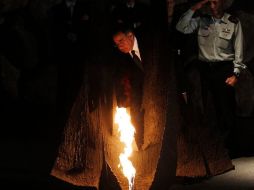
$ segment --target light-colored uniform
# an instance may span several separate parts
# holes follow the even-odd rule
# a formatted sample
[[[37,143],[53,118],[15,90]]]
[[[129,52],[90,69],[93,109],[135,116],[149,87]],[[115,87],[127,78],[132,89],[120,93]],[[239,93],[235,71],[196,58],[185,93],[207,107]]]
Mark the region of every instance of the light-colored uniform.
[[[246,66],[243,62],[243,35],[241,25],[239,19],[234,22],[228,19],[233,16],[225,12],[224,15],[221,19],[216,19],[211,16],[197,17],[193,19],[194,11],[190,9],[182,16],[176,26],[177,30],[185,34],[193,33],[193,32],[198,30],[199,57],[200,60],[206,62],[233,61],[234,65],[234,73],[239,74],[241,70],[246,68]]]

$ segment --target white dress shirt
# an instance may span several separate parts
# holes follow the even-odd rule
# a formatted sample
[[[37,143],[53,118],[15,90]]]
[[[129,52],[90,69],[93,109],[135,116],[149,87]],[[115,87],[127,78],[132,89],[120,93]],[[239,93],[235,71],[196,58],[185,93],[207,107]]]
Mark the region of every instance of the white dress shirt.
[[[134,50],[136,55],[138,56],[141,61],[142,61],[140,54],[140,53],[137,40],[135,36],[134,37],[134,43],[133,47],[131,51],[129,51],[129,53],[131,56],[132,58],[133,56],[131,53],[132,50]]]

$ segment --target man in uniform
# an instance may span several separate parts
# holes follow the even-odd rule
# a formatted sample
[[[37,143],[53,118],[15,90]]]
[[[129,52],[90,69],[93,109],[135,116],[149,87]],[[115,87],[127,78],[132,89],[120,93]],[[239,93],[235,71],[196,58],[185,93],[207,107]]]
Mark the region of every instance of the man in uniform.
[[[235,121],[235,96],[233,87],[236,83],[241,71],[247,67],[243,63],[243,35],[240,21],[235,17],[225,12],[225,0],[202,0],[194,5],[186,12],[185,12],[176,25],[177,30],[185,34],[192,33],[196,31],[198,32],[198,38],[199,56],[198,54],[203,100],[205,104],[208,92],[210,92],[215,108],[219,128],[225,137],[226,145],[229,149],[231,140],[228,136],[229,132],[233,130]],[[198,10],[200,11],[206,7],[209,13],[210,14],[199,14],[199,16],[195,16]]]

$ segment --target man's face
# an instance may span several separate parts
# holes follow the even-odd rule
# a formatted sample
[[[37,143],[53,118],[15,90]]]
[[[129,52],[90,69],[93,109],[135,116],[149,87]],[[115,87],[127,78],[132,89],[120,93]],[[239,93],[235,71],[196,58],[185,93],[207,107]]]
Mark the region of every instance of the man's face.
[[[133,47],[134,43],[134,36],[132,32],[125,33],[121,32],[117,33],[117,34],[113,36],[113,40],[115,44],[120,51],[124,53],[127,53],[131,51]]]
[[[223,7],[223,2],[222,1],[224,0],[210,0],[209,3],[210,3],[210,7],[211,11],[213,14],[214,15],[215,15],[221,12]]]

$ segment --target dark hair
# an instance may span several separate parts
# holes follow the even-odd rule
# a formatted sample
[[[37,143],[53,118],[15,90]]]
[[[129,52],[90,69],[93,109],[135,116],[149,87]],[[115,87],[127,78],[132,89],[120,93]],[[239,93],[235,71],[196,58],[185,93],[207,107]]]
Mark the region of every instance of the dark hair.
[[[120,33],[124,33],[127,34],[129,32],[133,32],[133,28],[129,25],[124,23],[118,23],[114,24],[111,28],[111,36],[114,36]]]

